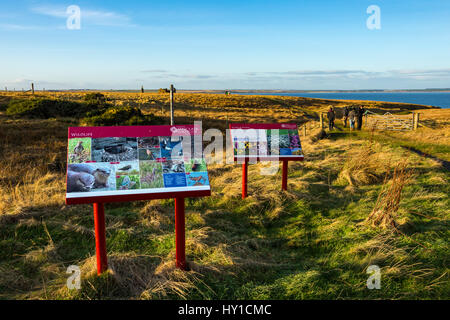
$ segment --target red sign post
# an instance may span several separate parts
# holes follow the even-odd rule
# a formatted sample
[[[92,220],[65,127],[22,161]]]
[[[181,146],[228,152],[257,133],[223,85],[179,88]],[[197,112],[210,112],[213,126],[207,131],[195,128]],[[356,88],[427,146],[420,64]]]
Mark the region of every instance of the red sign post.
[[[105,224],[104,203],[93,203],[94,211],[94,219],[96,244],[97,266],[97,270],[99,275],[108,269],[108,265],[107,261],[106,240],[106,229]]]
[[[242,161],[242,199],[248,197],[248,169],[249,161],[282,161],[282,190],[287,190],[288,166],[288,161],[303,161],[304,157],[302,151],[297,124],[230,124],[231,139],[233,144],[234,161]]]
[[[66,205],[93,203],[96,241],[97,270],[99,275],[108,269],[106,242],[104,203],[174,198],[175,202],[176,266],[181,269],[186,269],[185,248],[185,198],[207,196],[211,194],[206,164],[201,151],[201,143],[197,150],[194,144],[194,136],[202,134],[199,126],[129,126],[107,127],[73,127],[69,130]]]

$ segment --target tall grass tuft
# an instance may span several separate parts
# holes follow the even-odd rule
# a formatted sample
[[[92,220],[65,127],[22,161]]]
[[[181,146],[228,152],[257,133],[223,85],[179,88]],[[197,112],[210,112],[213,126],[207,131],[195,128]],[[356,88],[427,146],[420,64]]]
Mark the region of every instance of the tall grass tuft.
[[[412,175],[412,171],[408,170],[408,160],[403,160],[396,165],[392,178],[389,182],[387,174],[386,177],[385,182],[380,192],[375,205],[371,213],[366,220],[371,226],[379,226],[383,228],[387,228],[392,227],[396,228],[397,224],[395,220],[395,215],[399,208],[403,188],[409,183]]]
[[[355,153],[350,152],[350,154],[347,158],[338,177],[338,181],[347,182],[351,187],[356,186],[368,185],[381,182],[383,181],[383,176],[388,175],[391,170],[390,161],[384,161],[385,155],[380,152],[376,152],[374,143],[367,143],[359,148]]]

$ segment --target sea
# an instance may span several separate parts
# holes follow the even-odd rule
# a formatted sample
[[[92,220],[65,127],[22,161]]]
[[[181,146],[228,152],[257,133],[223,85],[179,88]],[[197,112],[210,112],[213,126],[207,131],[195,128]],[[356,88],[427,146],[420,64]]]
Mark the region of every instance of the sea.
[[[450,92],[337,92],[339,93],[329,92],[322,93],[308,92],[295,93],[289,92],[278,92],[276,93],[240,93],[238,94],[253,95],[276,95],[283,96],[304,97],[326,99],[349,100],[362,100],[375,101],[396,102],[416,104],[446,108],[450,108]]]

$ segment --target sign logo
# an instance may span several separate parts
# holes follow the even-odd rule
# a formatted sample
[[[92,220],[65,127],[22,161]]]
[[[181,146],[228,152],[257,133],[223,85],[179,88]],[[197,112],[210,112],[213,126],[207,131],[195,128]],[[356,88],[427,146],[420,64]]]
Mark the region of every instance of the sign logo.
[[[179,135],[191,135],[190,131],[188,129],[184,128],[171,127],[170,130],[174,136],[175,134]]]

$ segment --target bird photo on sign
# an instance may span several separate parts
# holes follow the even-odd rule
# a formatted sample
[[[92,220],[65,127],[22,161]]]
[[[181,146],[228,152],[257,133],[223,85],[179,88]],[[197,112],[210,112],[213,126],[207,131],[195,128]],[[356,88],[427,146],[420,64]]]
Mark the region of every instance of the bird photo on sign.
[[[137,161],[126,161],[115,164],[114,165],[115,171],[117,176],[134,175],[139,175],[139,162]]]
[[[161,163],[154,161],[140,161],[140,180],[142,189],[153,188],[164,188],[163,180],[162,167]]]
[[[104,138],[94,138],[92,142],[92,160],[98,162],[117,162],[138,160],[137,151],[137,138],[129,137],[108,137]]]
[[[177,136],[174,136],[170,137],[160,137],[160,141],[161,157],[164,158],[170,159],[175,158],[179,158],[183,156],[182,141],[182,137]]]
[[[141,149],[141,147],[138,151],[138,154],[139,160],[155,160],[161,157],[160,149],[158,145],[158,148],[147,148]]]
[[[209,185],[208,173],[206,171],[204,172],[195,172],[187,173],[186,175],[187,181],[187,185],[190,186],[200,186]]]
[[[116,182],[117,190],[124,190],[139,189],[140,187],[140,182],[139,175],[117,175],[116,178]]]
[[[190,159],[189,161],[185,162],[185,171],[188,172],[205,172],[207,171],[205,159]]]
[[[73,139],[69,139],[68,154],[68,162],[71,163],[80,163],[88,161],[92,160],[91,159],[91,138],[71,138]]]
[[[140,189],[140,181],[139,174],[140,176],[139,165],[139,161],[124,161],[126,162],[121,162],[113,165],[115,169],[116,181],[116,190],[123,190]]]

